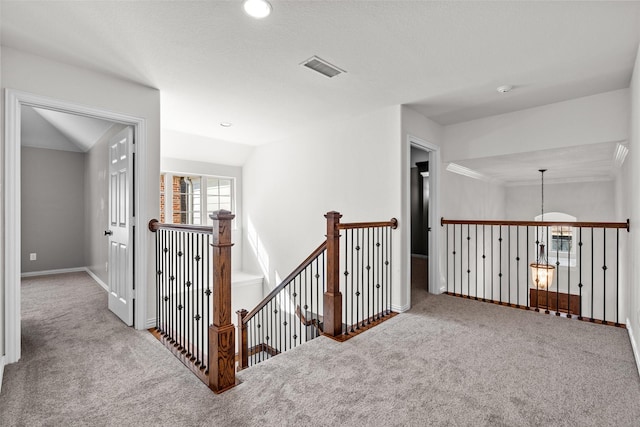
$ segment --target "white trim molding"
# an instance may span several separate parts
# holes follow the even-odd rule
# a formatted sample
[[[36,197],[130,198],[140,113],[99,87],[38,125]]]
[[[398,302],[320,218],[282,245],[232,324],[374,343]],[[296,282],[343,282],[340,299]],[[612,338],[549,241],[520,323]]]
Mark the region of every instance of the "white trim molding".
[[[83,269],[85,270],[88,275],[92,277],[93,280],[97,283],[107,292],[108,292],[108,285],[105,283],[94,273],[87,267]]]
[[[408,311],[411,307],[411,305],[410,304],[406,304],[402,306],[400,306],[392,304],[391,306],[391,310],[394,312],[401,313]]]
[[[20,184],[21,106],[29,106],[88,117],[96,118],[132,126],[134,130],[136,167],[132,183],[136,184],[134,204],[136,215],[133,238],[135,245],[134,258],[136,267],[133,282],[136,289],[136,306],[134,323],[137,329],[146,328],[147,303],[147,245],[146,226],[144,218],[148,217],[145,203],[147,192],[147,185],[145,177],[147,169],[147,136],[146,119],[116,112],[86,106],[11,89],[5,89],[5,108],[4,181],[4,247],[5,343],[5,363],[9,364],[19,361],[21,352],[21,330],[20,319],[21,235]]]
[[[156,318],[150,318],[152,319],[147,319],[145,326],[146,329],[156,328]]]
[[[5,358],[4,356],[0,356],[0,394],[2,390],[3,376],[4,369],[5,363]]]
[[[33,277],[49,275],[53,275],[69,273],[78,272],[83,272],[87,271],[86,267],[79,267],[75,268],[69,268],[49,270],[45,270],[30,272],[21,273],[21,278],[29,277]]]
[[[626,319],[626,324],[634,356],[639,376],[640,374],[640,348],[638,347],[638,343],[636,343],[634,336],[633,331],[631,327],[631,323],[629,318]]]

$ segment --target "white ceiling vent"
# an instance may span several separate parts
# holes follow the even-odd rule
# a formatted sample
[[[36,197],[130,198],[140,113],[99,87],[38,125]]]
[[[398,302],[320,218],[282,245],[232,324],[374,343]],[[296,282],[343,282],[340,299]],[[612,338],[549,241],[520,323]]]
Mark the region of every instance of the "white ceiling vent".
[[[300,64],[330,78],[334,77],[342,73],[345,73],[346,71],[339,68],[320,58],[316,56],[314,56]]]

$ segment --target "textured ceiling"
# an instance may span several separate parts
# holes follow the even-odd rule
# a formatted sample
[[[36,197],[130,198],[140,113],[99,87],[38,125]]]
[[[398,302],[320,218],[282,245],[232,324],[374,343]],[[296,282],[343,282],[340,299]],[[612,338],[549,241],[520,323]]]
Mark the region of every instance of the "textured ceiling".
[[[273,14],[265,20],[255,20],[243,15],[241,1],[117,1],[105,2],[83,1],[2,1],[2,44],[75,65],[94,69],[157,88],[161,90],[163,127],[224,140],[256,145],[286,137],[316,123],[347,118],[388,105],[408,104],[444,125],[629,86],[638,40],[638,2],[495,2],[379,1],[373,2],[273,1]],[[314,54],[348,71],[332,80],[298,65]],[[515,85],[516,90],[507,94],[496,93],[495,87],[505,84]],[[234,123],[230,128],[220,127],[220,122]]]

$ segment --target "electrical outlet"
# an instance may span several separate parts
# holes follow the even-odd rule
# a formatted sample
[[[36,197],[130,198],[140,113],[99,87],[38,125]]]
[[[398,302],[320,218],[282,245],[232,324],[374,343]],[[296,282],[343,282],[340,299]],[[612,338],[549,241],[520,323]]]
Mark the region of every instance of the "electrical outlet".
[[[33,261],[37,260],[37,253],[30,253],[30,261]]]

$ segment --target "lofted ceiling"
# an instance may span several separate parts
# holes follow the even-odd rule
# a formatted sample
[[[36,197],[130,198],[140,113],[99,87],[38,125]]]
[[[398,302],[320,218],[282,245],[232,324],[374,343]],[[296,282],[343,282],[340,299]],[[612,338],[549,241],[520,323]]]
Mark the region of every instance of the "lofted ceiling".
[[[613,179],[615,174],[624,162],[627,151],[626,146],[620,142],[607,142],[571,147],[536,151],[524,154],[516,154],[488,157],[458,161],[454,163],[482,175],[482,179],[490,180],[508,185],[524,185],[539,184],[541,179],[540,168],[542,164],[546,170],[545,175],[545,183],[604,181]]]
[[[113,123],[108,121],[45,109],[26,106],[21,107],[21,145],[39,148],[45,148],[65,151],[88,152],[111,127]]]
[[[273,15],[258,21],[243,14],[241,1],[2,1],[1,38],[3,45],[71,64],[100,71],[161,90],[162,127],[221,140],[257,145],[284,138],[315,124],[347,118],[389,105],[407,104],[441,124],[445,125],[617,89],[628,87],[639,41],[639,2],[415,1],[273,1]],[[316,54],[347,72],[330,79],[298,64]],[[495,91],[497,85],[514,84],[515,90],[504,95]],[[220,127],[221,122],[233,123],[232,127]]]

